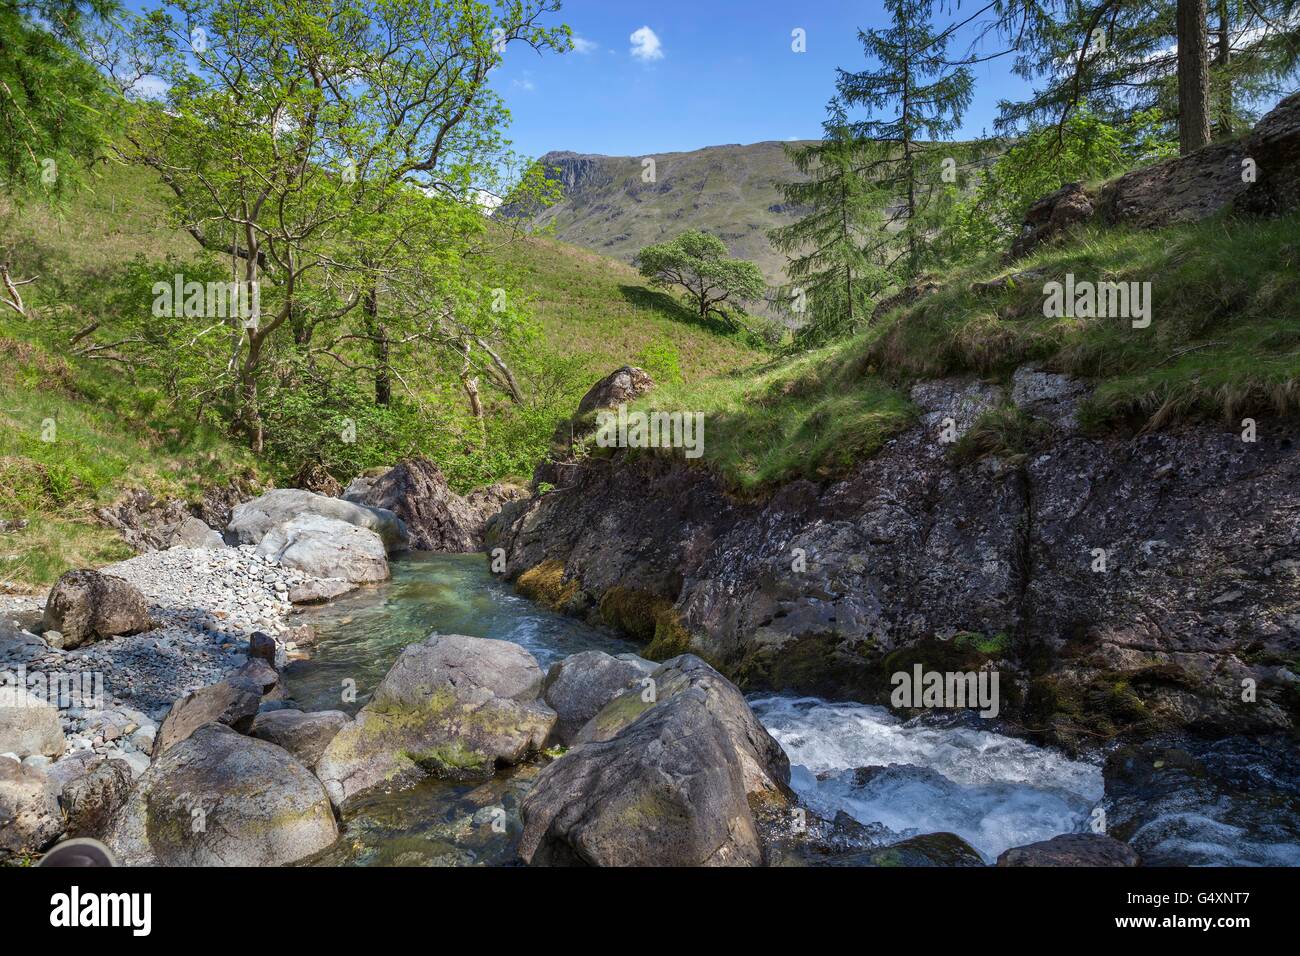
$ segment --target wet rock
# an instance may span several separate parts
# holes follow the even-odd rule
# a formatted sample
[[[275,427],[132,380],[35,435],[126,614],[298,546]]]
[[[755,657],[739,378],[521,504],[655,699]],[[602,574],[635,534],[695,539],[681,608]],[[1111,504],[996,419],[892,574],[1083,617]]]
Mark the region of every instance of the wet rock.
[[[0,686],[0,753],[12,752],[21,757],[38,754],[53,758],[62,754],[66,747],[66,740],[57,709],[23,688],[15,686]]]
[[[944,832],[919,835],[884,847],[830,857],[825,861],[825,865],[839,867],[861,866],[878,867],[981,867],[985,865],[978,851],[956,834]]]
[[[0,756],[0,853],[18,854],[35,852],[45,847],[63,832],[64,821],[59,808],[56,789],[44,772]]]
[[[271,559],[284,566],[294,568],[320,578],[339,578],[354,583],[372,583],[385,580],[390,576],[384,543],[378,534],[348,522],[315,514],[302,514],[267,531],[258,545],[257,553]]]
[[[319,781],[287,751],[267,742],[241,736],[226,727],[210,723],[164,753],[141,777],[126,803],[114,816],[105,840],[124,865],[201,866],[277,866],[292,863],[329,847],[339,836],[330,803]]]
[[[1079,833],[1060,835],[1049,840],[1009,849],[999,855],[996,865],[1000,867],[1047,866],[1134,867],[1140,864],[1140,857],[1130,846],[1104,834]]]
[[[267,533],[276,527],[304,515],[313,515],[345,522],[378,534],[389,552],[407,547],[406,529],[400,519],[391,512],[313,493],[303,489],[277,489],[234,507],[226,534],[227,541],[239,544],[259,544]]]
[[[286,708],[257,714],[250,731],[251,736],[268,741],[286,749],[309,768],[314,768],[328,745],[349,720],[349,716],[340,711],[305,712]]]
[[[597,650],[591,650],[572,655],[552,665],[546,676],[542,691],[542,698],[558,715],[555,731],[556,740],[565,745],[571,744],[578,731],[607,704],[621,693],[638,684],[641,678],[653,671],[655,665],[649,661],[640,666],[632,660],[623,660]]]
[[[520,807],[525,829],[518,849],[523,860],[534,865],[675,865],[682,866],[761,865],[764,853],[750,806],[750,798],[783,801],[788,764],[775,740],[754,741],[747,731],[757,724],[737,691],[698,659],[683,656],[655,671],[668,692],[610,737],[581,743],[544,769]],[[739,714],[732,704],[738,699],[746,714]]]
[[[122,579],[88,569],[66,572],[54,586],[47,601],[43,622],[48,641],[50,632],[57,631],[61,635],[60,648],[71,649],[93,641],[119,635],[133,634],[148,630],[152,626],[147,602],[139,590]]]
[[[293,604],[313,604],[327,601],[356,589],[358,585],[352,582],[337,578],[312,578],[291,587],[287,591],[288,600]]]
[[[431,774],[456,778],[487,775],[499,764],[513,764],[544,745],[557,717],[539,698],[543,675],[534,658],[519,645],[506,641],[437,634],[404,649],[367,704],[330,742],[316,768],[334,803],[340,807],[357,794],[381,786],[401,786]]]

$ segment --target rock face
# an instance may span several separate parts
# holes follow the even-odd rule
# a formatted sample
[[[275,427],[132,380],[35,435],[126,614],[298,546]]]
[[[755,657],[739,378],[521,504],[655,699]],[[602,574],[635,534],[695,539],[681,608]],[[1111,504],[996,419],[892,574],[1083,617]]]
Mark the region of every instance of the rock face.
[[[21,758],[34,754],[55,758],[65,752],[66,740],[57,709],[29,692],[24,688],[13,686],[0,686],[0,753],[14,753]]]
[[[62,635],[60,646],[64,649],[71,649],[93,641],[119,635],[136,634],[152,627],[147,603],[139,590],[121,579],[87,569],[66,572],[54,586],[47,601],[43,624],[46,632],[56,632]]]
[[[555,431],[547,458],[534,469],[533,487],[543,483],[555,484],[560,472],[570,470],[563,467],[570,460],[573,441],[595,430],[597,412],[631,402],[656,387],[652,377],[644,369],[625,365],[595,383],[584,395],[570,421],[561,423]]]
[[[449,553],[466,553],[478,550],[482,543],[482,532],[486,517],[482,509],[451,490],[438,466],[426,458],[405,459],[382,475],[366,481],[365,486],[349,486],[350,499],[366,505],[392,511],[406,524],[412,549]]]
[[[541,697],[558,715],[555,731],[556,738],[563,745],[571,745],[577,732],[612,700],[628,689],[639,685],[640,680],[652,673],[656,665],[640,659],[621,659],[600,651],[592,650],[576,654],[554,664],[547,673]]]
[[[284,709],[257,714],[250,731],[251,736],[268,741],[284,748],[307,767],[314,768],[328,745],[341,728],[350,721],[348,715],[340,711],[303,712],[295,709]]]
[[[1003,668],[1002,686],[1029,690],[1006,707],[1021,706],[1067,744],[1074,726],[1112,731],[1194,725],[1206,730],[1241,732],[1291,726],[1294,705],[1287,667],[1300,649],[1300,428],[1275,424],[1249,444],[1236,432],[1206,426],[1115,441],[1079,436],[1070,425],[1079,389],[1037,368],[1016,376],[1015,394],[1025,410],[1057,424],[1051,443],[1024,461],[982,460],[956,466],[938,434],[946,418],[959,436],[982,410],[1005,400],[996,389],[972,381],[929,382],[911,393],[922,420],[840,481],[793,481],[762,501],[730,498],[705,472],[651,457],[598,459],[496,523],[511,580],[543,568],[565,600],[555,606],[620,627],[661,653],[691,649],[715,662],[747,689],[782,689],[863,700],[887,700],[887,676],[898,664],[961,670],[987,665]],[[1258,700],[1242,702],[1242,680],[1258,684]],[[964,636],[973,633],[988,650],[975,655]],[[1095,570],[1096,548],[1106,552],[1105,572]]]
[[[1141,862],[1138,854],[1126,844],[1102,834],[1081,833],[1077,834],[1063,834],[1046,841],[1008,849],[999,856],[996,865],[1000,867],[1056,867],[1065,866],[1136,867]]]
[[[23,765],[6,757],[0,757],[0,853],[30,853],[41,849],[55,839],[64,830],[64,822],[59,808],[56,791],[51,781],[40,770]]]
[[[682,866],[761,865],[764,854],[749,800],[785,801],[790,767],[782,749],[758,724],[738,691],[704,662],[688,654],[665,663],[651,675],[657,692],[651,704],[639,688],[617,698],[592,719],[599,732],[578,734],[582,742],[542,771],[521,807],[524,829],[519,852],[525,862],[540,865],[647,865]]]
[[[295,568],[320,578],[340,579],[353,583],[372,583],[386,580],[390,574],[384,542],[375,532],[348,522],[311,513],[303,513],[268,530],[257,546],[257,553],[287,567]]]
[[[232,544],[259,544],[264,536],[275,527],[305,514],[335,519],[372,531],[380,536],[388,553],[407,547],[406,529],[400,519],[390,511],[365,506],[299,489],[276,489],[233,508],[225,539]]]
[[[1281,101],[1247,136],[1230,142],[1211,144],[1193,153],[1134,170],[1106,183],[1095,196],[1088,193],[1081,183],[1071,183],[1037,201],[1027,211],[1021,233],[1013,243],[1010,258],[1020,258],[1041,243],[1052,240],[1077,223],[1091,220],[1097,213],[1106,224],[1150,228],[1203,220],[1228,209],[1251,214],[1275,215],[1300,207],[1300,94],[1294,94]]]
[[[195,503],[179,499],[159,500],[145,490],[131,489],[117,502],[98,511],[97,516],[106,524],[118,530],[126,542],[137,552],[146,553],[176,546],[195,547],[222,547],[224,543],[203,532],[213,529],[224,529],[229,520],[231,509],[238,503],[257,493],[259,487],[247,479],[236,476],[226,485],[214,485],[204,489],[201,499]]]
[[[338,834],[330,803],[319,781],[288,752],[264,741],[243,737],[223,725],[209,724],[161,756],[142,776],[125,806],[115,813],[105,840],[125,865],[200,866],[277,866],[295,862],[331,845]]]
[[[544,745],[556,720],[556,713],[538,699],[544,675],[528,651],[511,642],[452,635],[435,635],[405,648],[363,709],[334,736],[317,764],[317,772],[334,803],[340,807],[357,794],[381,786],[401,786],[431,774],[456,778],[490,774],[498,764],[513,764]]]

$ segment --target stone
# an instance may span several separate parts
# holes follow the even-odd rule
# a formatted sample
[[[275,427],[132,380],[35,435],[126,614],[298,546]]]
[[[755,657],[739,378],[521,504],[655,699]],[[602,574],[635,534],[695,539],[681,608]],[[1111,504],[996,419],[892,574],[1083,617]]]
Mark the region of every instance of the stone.
[[[1091,833],[1061,834],[1048,840],[1008,849],[998,856],[996,865],[1000,867],[1051,867],[1074,866],[1101,867],[1135,867],[1140,865],[1140,857],[1132,847],[1107,835]]]
[[[250,637],[248,655],[250,659],[261,659],[274,668],[276,663],[277,647],[276,640],[264,632],[256,631]]]
[[[654,673],[663,693],[612,736],[584,741],[544,768],[520,806],[525,828],[518,849],[523,862],[535,865],[658,866],[756,866],[764,863],[764,851],[750,806],[750,797],[780,804],[788,800],[788,762],[779,745],[759,726],[737,690],[701,660],[688,655],[667,662]],[[621,701],[644,702],[636,692],[628,692],[605,708],[618,708]],[[753,727],[767,740],[759,741],[747,736]],[[745,713],[734,710],[736,700]]]
[[[187,739],[203,726],[213,722],[231,726],[241,733],[247,733],[251,728],[259,707],[263,693],[261,686],[253,681],[234,678],[217,682],[199,689],[176,701],[158,729],[151,754],[155,761],[172,747]]]
[[[366,487],[349,500],[393,512],[404,522],[412,549],[449,553],[466,553],[480,550],[486,515],[450,488],[440,469],[426,457],[415,457],[400,461],[381,476],[368,481]]]
[[[315,768],[322,754],[341,728],[351,720],[348,715],[340,711],[303,712],[295,709],[284,708],[260,713],[255,718],[250,732],[251,736],[271,742],[287,750],[309,768]]]
[[[1043,419],[1060,429],[1071,431],[1077,428],[1077,415],[1080,402],[1090,394],[1091,389],[1086,383],[1067,375],[1050,372],[1037,365],[1028,365],[1018,368],[1013,374],[1011,401],[1020,409],[1037,418]]]
[[[0,752],[11,752],[21,757],[37,754],[53,758],[61,755],[66,747],[66,740],[57,709],[20,686],[0,686]]]
[[[647,671],[630,660],[622,660],[598,650],[577,653],[553,664],[546,676],[541,697],[557,714],[555,737],[563,745],[570,745],[579,730],[607,704],[621,693],[637,684]],[[653,670],[655,664],[645,662]]]
[[[403,522],[392,512],[320,495],[301,489],[277,489],[234,507],[226,533],[226,540],[235,544],[259,544],[265,535],[273,529],[302,515],[314,515],[348,523],[378,534],[389,553],[407,547],[407,535]]]
[[[122,760],[100,758],[88,764],[86,773],[75,777],[63,785],[59,800],[67,820],[66,835],[70,837],[90,837],[101,839],[106,831],[111,817],[126,801],[131,789],[133,775],[130,766]]]
[[[104,840],[125,866],[279,866],[297,862],[332,845],[339,835],[328,797],[317,778],[287,751],[268,742],[241,736],[223,725],[209,724],[167,751],[140,777],[127,802],[114,816]]]
[[[1013,242],[1010,255],[1011,259],[1018,259],[1043,243],[1057,238],[1077,224],[1089,220],[1095,211],[1094,200],[1082,183],[1067,183],[1059,189],[1035,201],[1026,212],[1020,233]]]
[[[294,605],[322,603],[357,589],[357,584],[337,578],[309,578],[301,583],[291,586],[288,591],[288,600]]]
[[[201,519],[191,516],[187,516],[179,524],[170,539],[170,546],[197,549],[221,549],[227,546],[221,534],[211,528]]]
[[[92,641],[149,630],[152,626],[147,602],[138,589],[122,579],[88,569],[68,571],[56,582],[47,601],[43,620],[47,642],[51,640],[51,632],[59,632],[61,639],[58,646],[64,649],[72,649]]]
[[[291,567],[321,578],[340,578],[353,583],[373,583],[385,580],[390,576],[384,543],[376,532],[343,521],[315,514],[302,514],[269,530],[257,545],[257,553],[287,567]]]
[[[556,720],[555,712],[538,700],[543,676],[533,656],[513,642],[453,635],[435,635],[405,648],[363,709],[331,741],[317,765],[317,772],[336,806],[341,806],[358,794],[382,786],[403,786],[431,774],[452,779],[490,775],[498,764],[514,764],[544,745]]]
[[[533,488],[543,483],[559,483],[565,465],[571,462],[573,442],[595,430],[597,412],[629,403],[652,390],[656,386],[649,373],[639,367],[623,366],[600,379],[584,394],[571,418],[557,427],[553,435],[547,458],[534,469]]]
[[[59,808],[56,789],[44,772],[7,759],[0,759],[0,853],[23,854],[39,851],[55,840],[64,830],[64,821]]]

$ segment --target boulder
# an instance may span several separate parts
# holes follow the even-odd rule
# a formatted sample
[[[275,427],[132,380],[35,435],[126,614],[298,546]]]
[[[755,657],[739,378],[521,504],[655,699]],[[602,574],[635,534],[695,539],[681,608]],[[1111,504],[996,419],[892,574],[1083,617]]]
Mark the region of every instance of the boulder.
[[[264,683],[237,673],[226,679],[198,689],[175,702],[159,727],[153,745],[152,756],[155,761],[169,749],[187,739],[203,726],[213,722],[229,726],[241,733],[248,733],[251,729],[264,693]]]
[[[533,474],[533,487],[545,483],[560,484],[562,465],[570,460],[572,446],[575,440],[595,430],[597,412],[631,402],[653,389],[656,385],[649,373],[639,367],[625,366],[612,372],[595,383],[581,399],[573,416],[558,426],[553,435],[547,458],[538,464]]]
[[[0,753],[14,753],[21,757],[38,754],[53,758],[62,754],[67,744],[57,709],[29,692],[24,688],[10,685],[0,687]]]
[[[996,865],[1000,867],[1052,867],[1075,866],[1100,867],[1134,867],[1139,865],[1140,859],[1136,851],[1126,844],[1109,836],[1092,833],[1074,833],[1060,835],[1048,840],[1008,849],[998,856]]]
[[[264,632],[256,631],[250,637],[249,642],[248,655],[250,659],[262,660],[272,667],[276,665],[277,649],[277,644],[274,638]]]
[[[311,578],[299,584],[291,586],[288,592],[288,599],[293,604],[313,604],[327,601],[356,589],[358,585],[352,582],[336,578]]]
[[[61,636],[57,643],[64,649],[72,649],[95,640],[138,633],[150,629],[152,625],[147,602],[139,590],[124,580],[89,569],[67,571],[56,583],[47,600],[43,621],[45,633],[58,632]]]
[[[259,713],[254,720],[250,732],[251,736],[268,741],[286,749],[307,767],[314,768],[328,745],[349,720],[348,715],[340,711],[303,712],[299,710],[286,708],[278,710]]]
[[[1014,241],[1011,250],[1011,259],[1020,258],[1042,243],[1054,239],[1076,224],[1090,219],[1095,211],[1093,199],[1080,182],[1067,184],[1034,202],[1026,212],[1020,233]]]
[[[572,655],[552,665],[543,684],[542,698],[557,714],[556,737],[561,744],[570,745],[579,730],[613,699],[631,688],[658,666],[645,660],[640,666],[634,660],[620,659],[598,650],[591,650]]]
[[[519,645],[505,641],[433,633],[428,639],[406,647],[362,710],[331,740],[316,768],[336,806],[341,806],[357,794],[381,786],[401,786],[430,774],[458,778],[490,774],[498,764],[513,764],[544,745],[556,720],[555,712],[538,700],[543,676],[534,658]]]
[[[131,789],[133,778],[132,769],[124,760],[101,758],[84,763],[85,772],[74,776],[62,785],[59,800],[67,820],[66,834],[71,837],[85,837],[102,838],[114,813],[125,804]]]
[[[243,737],[223,725],[209,723],[161,755],[141,777],[125,805],[113,817],[104,840],[124,865],[199,866],[277,866],[296,862],[332,845],[339,834],[326,792],[310,771],[284,749],[262,740]]]
[[[44,848],[63,832],[64,822],[58,803],[56,788],[43,771],[0,756],[0,853],[31,853]]]
[[[369,480],[359,494],[354,490],[355,484],[348,487],[358,503],[391,511],[405,523],[411,548],[419,550],[453,553],[469,553],[480,549],[485,518],[479,510],[450,488],[440,469],[428,458],[416,457],[400,461],[381,476]]]
[[[276,489],[234,507],[226,532],[226,541],[239,545],[256,545],[274,528],[304,514],[316,515],[349,523],[378,534],[389,552],[401,550],[407,546],[406,530],[401,520],[392,512],[318,494],[303,489]]]
[[[1243,152],[1254,162],[1257,177],[1255,184],[1237,199],[1237,207],[1245,212],[1272,215],[1300,208],[1300,93],[1292,93],[1260,120],[1247,138]]]
[[[319,578],[339,578],[354,583],[371,583],[386,580],[390,574],[384,543],[377,533],[345,521],[305,512],[271,529],[262,538],[256,549],[259,555],[273,559],[284,566],[298,569]]]
[[[826,860],[826,865],[838,867],[868,866],[873,867],[983,867],[985,863],[979,852],[959,836],[948,831],[915,836],[887,846],[834,856]]]
[[[750,804],[751,799],[770,805],[788,800],[789,759],[749,711],[739,691],[700,659],[687,654],[666,662],[653,673],[653,703],[644,691],[629,691],[610,703],[588,726],[601,722],[603,731],[618,729],[611,735],[594,733],[543,770],[520,807],[524,825],[519,851],[524,862],[541,865],[650,865],[681,866],[760,865],[765,857]]]
[[[186,516],[176,528],[170,539],[170,546],[197,549],[220,549],[227,546],[221,534],[211,528],[201,519],[191,516]]]

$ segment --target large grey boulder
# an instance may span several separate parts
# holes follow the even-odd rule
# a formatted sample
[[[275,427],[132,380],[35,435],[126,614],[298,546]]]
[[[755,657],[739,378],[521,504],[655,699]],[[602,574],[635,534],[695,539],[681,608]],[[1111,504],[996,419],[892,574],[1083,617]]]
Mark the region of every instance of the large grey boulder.
[[[435,635],[405,648],[366,705],[332,740],[317,764],[317,772],[335,804],[341,806],[357,794],[382,786],[401,786],[431,774],[456,778],[489,774],[499,764],[513,764],[544,745],[555,722],[555,712],[538,700],[543,676],[533,656],[512,642],[453,635]]]
[[[0,756],[0,853],[30,853],[41,849],[57,838],[64,828],[64,822],[58,804],[56,788],[43,771]]]
[[[227,546],[221,534],[211,528],[201,519],[192,516],[188,516],[182,520],[173,533],[170,542],[170,547],[181,547],[193,549],[220,549]]]
[[[284,748],[310,768],[314,768],[328,745],[349,720],[348,714],[334,710],[305,713],[299,710],[287,708],[258,714],[254,720],[250,732],[251,736],[268,741]]]
[[[105,840],[124,865],[201,866],[275,866],[293,863],[326,848],[337,839],[338,831],[327,795],[316,777],[288,752],[265,741],[244,737],[224,726],[210,723],[161,755],[141,777],[126,804],[114,815]]]
[[[89,569],[67,571],[56,583],[49,596],[44,612],[43,625],[46,633],[56,632],[62,636],[56,642],[62,649],[71,649],[96,640],[142,632],[152,627],[147,602],[139,590],[125,580]]]
[[[637,659],[621,659],[597,650],[577,653],[553,664],[546,676],[542,691],[543,699],[558,715],[555,731],[557,740],[566,746],[572,743],[579,730],[613,699],[653,672],[658,665]]]
[[[257,548],[257,554],[272,559],[284,566],[298,569],[320,578],[337,578],[354,583],[372,583],[386,580],[390,574],[383,540],[374,532],[338,519],[305,512],[269,530],[262,538]]]
[[[234,507],[226,532],[226,540],[237,545],[257,545],[271,529],[304,514],[311,514],[346,522],[374,532],[380,536],[389,552],[407,548],[407,534],[403,521],[390,511],[365,506],[349,501],[320,495],[301,489],[277,489]]]
[[[524,823],[519,852],[524,862],[541,865],[646,865],[683,866],[761,865],[764,855],[750,800],[781,805],[788,799],[788,761],[778,745],[758,724],[737,690],[700,659],[686,655],[667,662],[652,675],[654,695],[644,690],[627,692],[603,709],[606,728],[619,727],[613,735],[594,734],[544,769],[520,807]]]
[[[37,753],[54,759],[64,752],[66,741],[57,709],[29,692],[24,688],[10,685],[0,687],[0,753],[13,753],[22,758]]]

